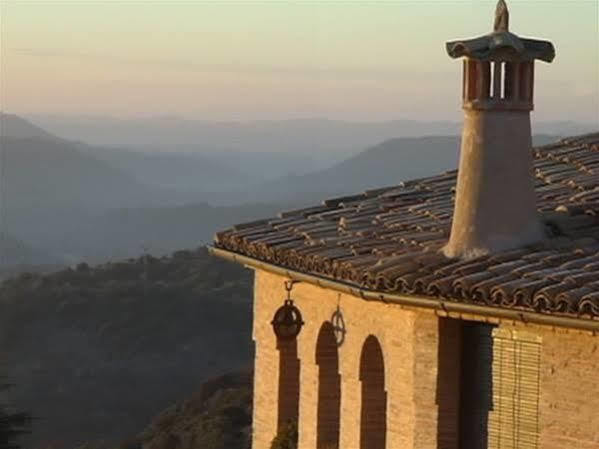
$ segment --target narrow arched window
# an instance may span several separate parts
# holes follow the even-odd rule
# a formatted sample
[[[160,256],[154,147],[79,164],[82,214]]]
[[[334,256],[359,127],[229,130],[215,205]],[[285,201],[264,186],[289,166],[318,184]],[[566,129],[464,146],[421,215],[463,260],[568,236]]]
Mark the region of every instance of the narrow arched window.
[[[318,337],[316,347],[316,362],[318,366],[318,394],[317,417],[317,449],[333,449],[339,446],[340,413],[341,383],[339,372],[339,362],[338,349],[333,327],[331,323],[327,322],[322,325]]]
[[[291,422],[297,422],[298,418],[299,410],[300,380],[300,362],[297,355],[297,341],[295,338],[290,340],[280,339],[276,342],[279,353],[279,368],[278,411],[278,431],[280,431]]]
[[[387,395],[385,389],[384,361],[381,347],[375,336],[369,336],[363,345],[360,362],[361,402],[360,449],[385,449],[387,425],[386,413],[387,409]]]

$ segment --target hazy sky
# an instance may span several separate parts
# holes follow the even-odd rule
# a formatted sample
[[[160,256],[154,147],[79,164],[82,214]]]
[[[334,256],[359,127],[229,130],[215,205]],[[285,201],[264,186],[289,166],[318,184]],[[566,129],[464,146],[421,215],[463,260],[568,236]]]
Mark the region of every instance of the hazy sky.
[[[447,57],[443,44],[448,40],[490,32],[496,1],[273,1],[117,2],[109,1],[35,2],[0,0],[1,40],[0,102],[4,111],[23,114],[71,114],[127,116],[173,115],[211,120],[237,120],[318,117],[358,120],[417,119],[460,119],[461,63]],[[558,54],[553,64],[537,63],[536,119],[599,121],[599,0],[510,0],[511,30],[519,34],[553,40]]]

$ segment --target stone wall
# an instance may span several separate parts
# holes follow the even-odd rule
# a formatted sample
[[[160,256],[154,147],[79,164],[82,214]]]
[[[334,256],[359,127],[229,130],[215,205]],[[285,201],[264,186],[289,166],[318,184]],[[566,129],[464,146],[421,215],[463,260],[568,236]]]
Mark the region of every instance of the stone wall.
[[[397,305],[374,302],[302,282],[293,286],[292,297],[302,313],[305,324],[297,340],[297,357],[300,361],[299,449],[317,449],[317,413],[319,369],[316,358],[316,344],[321,327],[338,310],[345,323],[344,341],[338,349],[339,369],[341,377],[340,430],[340,449],[360,449],[360,426],[361,400],[360,363],[363,346],[369,336],[374,336],[382,349],[387,407],[387,424],[386,447],[390,449],[458,449],[460,357],[460,321],[439,317],[430,311],[404,308]],[[541,371],[540,428],[541,433],[539,448],[599,449],[599,338],[586,334],[528,326],[543,337],[543,350]],[[253,449],[268,449],[278,427],[279,352],[271,324],[273,314],[282,304],[286,294],[283,277],[257,270],[255,284],[254,323],[253,337],[256,343]],[[512,323],[499,323],[506,327],[524,325]]]
[[[539,447],[545,449],[599,449],[599,336],[593,336],[543,330],[541,334],[543,338],[542,349],[542,362],[540,384],[541,389],[540,402],[540,427],[541,439]]]

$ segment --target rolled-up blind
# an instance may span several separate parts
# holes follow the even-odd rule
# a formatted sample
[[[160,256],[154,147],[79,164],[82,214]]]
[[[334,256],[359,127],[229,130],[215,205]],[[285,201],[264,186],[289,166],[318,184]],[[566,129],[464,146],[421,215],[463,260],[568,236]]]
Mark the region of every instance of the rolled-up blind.
[[[492,335],[493,344],[492,355],[492,402],[488,418],[488,449],[538,449],[539,431],[539,415],[541,340],[539,336],[524,331],[501,328],[494,328]]]

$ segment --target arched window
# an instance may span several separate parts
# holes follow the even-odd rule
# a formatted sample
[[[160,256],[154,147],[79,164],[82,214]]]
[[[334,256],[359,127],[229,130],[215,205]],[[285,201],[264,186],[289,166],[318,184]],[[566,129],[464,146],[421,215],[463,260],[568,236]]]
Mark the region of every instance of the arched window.
[[[300,376],[300,362],[297,356],[297,341],[295,338],[289,340],[279,339],[277,342],[277,347],[279,351],[279,370],[278,425],[278,431],[280,431],[290,422],[297,421],[299,412]]]
[[[333,449],[339,447],[340,409],[341,385],[339,371],[339,361],[337,344],[332,323],[326,322],[322,326],[318,335],[316,347],[316,362],[318,366],[318,395],[317,418],[317,449]]]
[[[385,449],[386,443],[386,434],[387,426],[386,421],[387,395],[385,389],[384,361],[381,347],[376,337],[371,335],[366,340],[363,346],[360,361],[360,376],[362,397],[361,410],[360,449]]]

